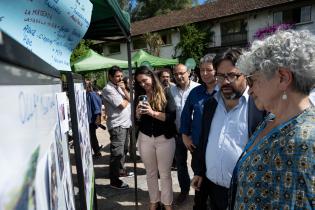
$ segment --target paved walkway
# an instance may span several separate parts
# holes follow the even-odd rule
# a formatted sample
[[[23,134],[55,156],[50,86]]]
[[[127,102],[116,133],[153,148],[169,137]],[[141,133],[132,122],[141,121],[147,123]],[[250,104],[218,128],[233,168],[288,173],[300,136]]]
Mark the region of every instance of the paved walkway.
[[[97,199],[98,210],[107,210],[111,209],[118,210],[136,209],[135,198],[135,177],[126,178],[122,178],[123,181],[129,184],[130,189],[124,190],[119,190],[110,188],[109,183],[109,136],[108,132],[101,129],[97,129],[97,134],[99,142],[105,147],[101,150],[102,157],[96,160],[94,160],[95,176]],[[137,170],[138,202],[138,210],[147,210],[149,200],[144,166],[142,162],[138,162],[136,170]],[[174,209],[179,210],[191,210],[193,204],[194,190],[191,188],[189,198],[183,204],[179,206],[175,206]],[[177,171],[172,171],[173,184],[174,196],[174,200],[180,192],[177,176]],[[133,162],[127,158],[127,162],[126,164],[127,170],[133,171]],[[73,180],[75,186],[76,184],[76,180]],[[190,171],[191,176],[193,171]],[[76,193],[78,188],[75,188]]]

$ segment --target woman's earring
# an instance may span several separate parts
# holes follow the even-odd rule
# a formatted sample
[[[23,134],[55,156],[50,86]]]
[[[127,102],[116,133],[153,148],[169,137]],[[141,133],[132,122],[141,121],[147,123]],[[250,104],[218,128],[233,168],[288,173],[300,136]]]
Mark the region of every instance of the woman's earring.
[[[287,100],[288,98],[288,97],[285,91],[284,92],[282,96],[282,100]]]

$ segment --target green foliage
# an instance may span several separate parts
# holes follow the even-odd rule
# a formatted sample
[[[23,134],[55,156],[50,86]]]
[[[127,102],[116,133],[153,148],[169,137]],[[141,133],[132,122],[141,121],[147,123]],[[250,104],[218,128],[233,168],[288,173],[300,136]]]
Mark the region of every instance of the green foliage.
[[[199,60],[203,55],[209,43],[210,38],[212,35],[210,32],[209,28],[210,26],[205,28],[199,29],[196,25],[190,24],[182,26],[179,30],[180,32],[180,42],[176,45],[175,50],[175,57],[179,58],[179,60],[182,64],[188,58],[192,58],[196,61],[198,62]],[[181,53],[178,55],[176,54]]]
[[[213,3],[217,1],[218,0],[207,0],[203,3]]]
[[[147,44],[148,44],[149,48],[149,52],[150,54],[155,56],[159,56],[161,46],[163,45],[163,41],[160,34],[158,33],[145,33],[143,36],[144,39]]]
[[[82,74],[84,78],[89,80],[93,82],[93,84],[97,84],[96,85],[100,90],[106,85],[107,81],[107,71],[106,73],[104,69],[103,71],[99,70],[101,71],[95,71],[87,73],[84,73]]]
[[[185,8],[189,8],[196,4],[196,0],[171,0],[173,1],[165,0],[158,0],[160,1],[154,0],[138,0],[136,5],[132,12],[132,20],[134,21],[146,19],[152,17],[159,15],[165,14],[171,11],[176,10],[180,10]]]
[[[93,43],[89,40],[85,40],[83,38],[73,51],[70,58],[70,63],[73,63],[75,61],[80,57],[86,54],[92,44]]]
[[[118,0],[118,2],[122,10],[127,11],[130,15],[132,8],[132,1],[128,0]]]

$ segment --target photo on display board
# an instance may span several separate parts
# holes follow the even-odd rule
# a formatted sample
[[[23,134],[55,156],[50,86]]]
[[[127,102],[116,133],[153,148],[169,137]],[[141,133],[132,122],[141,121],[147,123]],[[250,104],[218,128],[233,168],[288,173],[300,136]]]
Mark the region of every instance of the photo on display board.
[[[36,209],[35,192],[34,184],[36,169],[39,153],[39,148],[37,148],[33,153],[28,163],[27,171],[26,172],[23,176],[23,183],[20,189],[16,192],[12,192],[14,196],[11,197],[11,201],[7,204],[6,209],[23,209],[26,207],[30,209]]]
[[[70,210],[75,209],[74,198],[73,186],[72,179],[70,159],[69,152],[68,141],[68,137],[67,133],[69,130],[69,125],[66,125],[69,123],[68,118],[68,112],[67,114],[68,109],[67,107],[69,103],[67,97],[66,92],[56,93],[58,112],[58,116],[59,122],[56,127],[56,145],[58,157],[59,166],[59,170],[64,197],[65,203],[65,209]]]
[[[50,209],[58,209],[58,194],[57,169],[56,159],[55,154],[54,146],[53,143],[50,147],[49,158],[48,157],[49,171],[49,197]]]
[[[86,193],[86,198],[87,208],[90,209],[93,204],[92,195],[94,187],[93,181],[94,177],[94,170],[93,165],[92,152],[90,142],[89,129],[89,125],[87,112],[86,99],[86,91],[85,91],[82,83],[75,83],[74,86],[75,92],[75,96],[77,112],[79,137],[79,142],[81,154],[82,162],[84,184],[84,188]]]
[[[56,126],[55,133],[55,140],[57,155],[59,171],[59,174],[60,180],[63,175],[64,171],[64,159],[63,148],[61,135],[60,130],[60,126]]]

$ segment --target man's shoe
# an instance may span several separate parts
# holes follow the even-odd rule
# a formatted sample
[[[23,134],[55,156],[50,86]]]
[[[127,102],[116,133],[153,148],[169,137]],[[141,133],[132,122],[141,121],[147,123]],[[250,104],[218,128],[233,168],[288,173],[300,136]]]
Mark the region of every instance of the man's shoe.
[[[175,200],[175,205],[180,205],[184,202],[185,202],[188,196],[188,192],[181,192],[177,197]]]
[[[122,177],[133,177],[134,175],[134,173],[132,172],[123,171],[122,173],[121,171],[119,176]]]
[[[120,180],[118,181],[120,182],[115,183],[111,183],[110,186],[111,188],[118,189],[128,189],[129,188],[128,184],[125,183]]]

